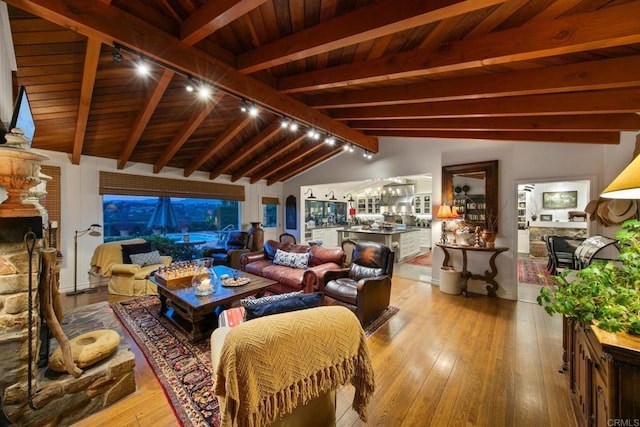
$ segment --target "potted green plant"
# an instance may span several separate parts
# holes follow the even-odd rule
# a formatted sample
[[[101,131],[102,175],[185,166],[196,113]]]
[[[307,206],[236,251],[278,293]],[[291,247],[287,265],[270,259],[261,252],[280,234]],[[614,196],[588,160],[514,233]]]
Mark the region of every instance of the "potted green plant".
[[[622,229],[615,234],[620,246],[620,253],[617,261],[604,261],[596,262],[577,272],[574,278],[568,279],[569,269],[551,279],[555,284],[548,283],[541,291],[536,301],[551,315],[558,313],[585,324],[595,323],[600,329],[611,332],[627,332],[634,335],[640,335],[640,220],[629,220],[622,224]]]

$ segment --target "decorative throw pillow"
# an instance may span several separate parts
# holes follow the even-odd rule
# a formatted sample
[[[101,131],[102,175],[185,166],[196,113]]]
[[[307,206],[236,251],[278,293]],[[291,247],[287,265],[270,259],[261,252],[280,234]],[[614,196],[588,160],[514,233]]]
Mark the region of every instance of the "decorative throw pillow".
[[[130,244],[122,245],[123,263],[128,264],[132,263],[131,257],[130,259],[131,254],[147,253],[152,251],[151,242],[147,242],[135,244]]]
[[[363,278],[377,277],[383,275],[383,268],[377,268],[361,266],[357,264],[351,264],[349,273],[349,277],[354,280],[358,281]]]
[[[304,294],[269,303],[254,305],[245,308],[245,315],[247,321],[259,317],[311,308],[320,306],[321,300],[323,295],[320,291],[314,293]]]
[[[158,264],[162,264],[162,260],[158,250],[157,250],[146,253],[131,254],[130,257],[133,264],[137,264],[141,266]]]
[[[241,305],[246,308],[247,307],[252,306],[269,303],[301,295],[303,294],[303,291],[292,292],[288,293],[266,296],[259,298],[249,298],[241,299],[240,302]]]
[[[286,252],[278,249],[274,257],[273,263],[276,264],[295,268],[306,269],[308,265],[309,257],[309,253],[296,253]]]

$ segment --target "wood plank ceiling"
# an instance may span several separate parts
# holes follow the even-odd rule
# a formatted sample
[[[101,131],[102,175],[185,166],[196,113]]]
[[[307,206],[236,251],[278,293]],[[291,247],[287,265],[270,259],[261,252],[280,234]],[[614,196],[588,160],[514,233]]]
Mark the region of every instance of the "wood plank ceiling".
[[[246,176],[253,183],[266,178],[268,185],[288,179],[341,152],[345,143],[376,154],[379,136],[613,144],[619,143],[619,132],[640,130],[640,1],[580,0],[187,0],[7,0],[18,67],[14,84],[26,86],[37,124],[33,147],[70,153],[73,163],[80,163],[81,154],[116,159],[121,170],[130,162],[151,163],[156,174],[166,167],[182,168],[186,177],[197,171],[207,171],[212,179],[226,173],[235,181]],[[184,90],[190,82],[214,84],[214,94],[205,102]],[[149,59],[152,71],[146,79],[135,75],[136,52]],[[240,111],[243,100],[254,102],[262,109],[255,119]],[[303,125],[296,133],[280,126],[283,118]],[[113,61],[114,44],[121,44],[122,61]],[[320,130],[322,137],[316,141],[305,134],[308,129]],[[334,146],[323,140],[329,135],[338,139]]]

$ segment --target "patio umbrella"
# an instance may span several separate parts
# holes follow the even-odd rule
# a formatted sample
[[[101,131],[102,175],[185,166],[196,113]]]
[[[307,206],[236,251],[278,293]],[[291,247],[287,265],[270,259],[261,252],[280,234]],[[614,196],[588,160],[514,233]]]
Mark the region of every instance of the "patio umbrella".
[[[158,201],[150,220],[148,224],[148,228],[161,228],[163,234],[166,233],[166,229],[169,227],[178,227],[178,222],[171,203],[170,197],[163,196],[158,198]]]

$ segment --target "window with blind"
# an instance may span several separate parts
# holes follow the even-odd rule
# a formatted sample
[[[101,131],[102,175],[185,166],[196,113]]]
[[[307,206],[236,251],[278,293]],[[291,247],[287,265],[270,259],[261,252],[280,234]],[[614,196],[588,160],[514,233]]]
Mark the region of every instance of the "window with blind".
[[[189,235],[188,239],[192,241],[201,241],[215,245],[219,235],[216,230],[240,229],[240,203],[245,198],[243,186],[124,174],[102,171],[100,175],[99,191],[103,198],[104,230],[106,238],[120,236],[141,236],[153,234],[161,234],[177,240],[184,239],[185,234]]]

